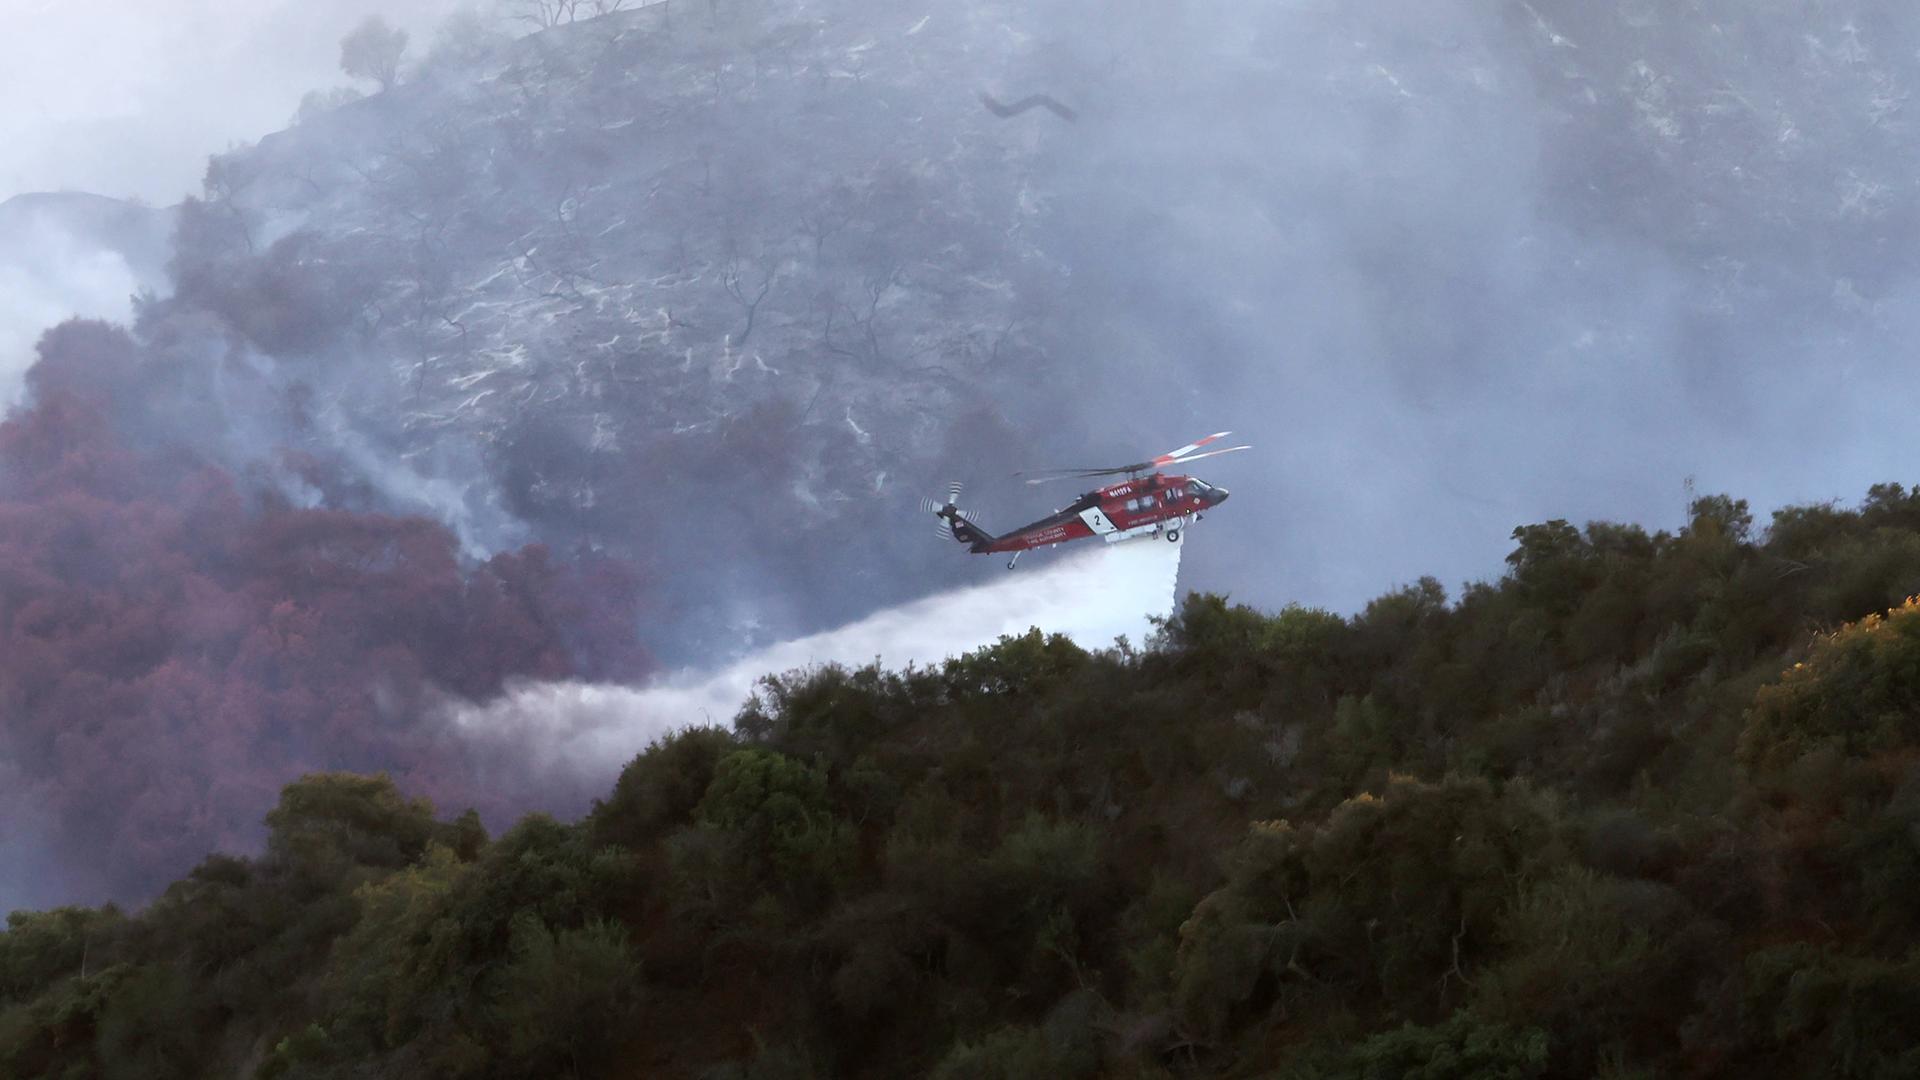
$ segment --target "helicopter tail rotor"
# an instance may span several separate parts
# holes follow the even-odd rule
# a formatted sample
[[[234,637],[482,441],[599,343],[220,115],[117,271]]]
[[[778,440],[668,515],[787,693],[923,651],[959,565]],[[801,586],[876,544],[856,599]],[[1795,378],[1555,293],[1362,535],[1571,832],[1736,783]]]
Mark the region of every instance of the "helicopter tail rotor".
[[[937,531],[944,538],[971,546],[980,547],[992,543],[995,537],[980,527],[967,511],[961,509],[957,506],[963,487],[958,481],[949,485],[944,504],[930,498],[921,500],[922,511],[934,514],[939,520]]]

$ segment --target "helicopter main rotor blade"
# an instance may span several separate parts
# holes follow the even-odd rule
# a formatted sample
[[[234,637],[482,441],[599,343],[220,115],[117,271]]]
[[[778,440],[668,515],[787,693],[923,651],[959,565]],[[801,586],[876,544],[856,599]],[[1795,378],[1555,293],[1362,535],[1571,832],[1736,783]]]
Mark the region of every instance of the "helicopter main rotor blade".
[[[1114,467],[1106,466],[1085,466],[1083,467],[1062,467],[1019,471],[1012,475],[1019,477],[1038,477],[1042,478],[1061,477],[1079,475],[1089,475],[1109,471]]]
[[[1158,465],[1171,463],[1200,448],[1225,437],[1232,432],[1222,431],[1208,436],[1162,455],[1154,459],[1151,464]]]
[[[1080,470],[1050,471],[1046,474],[1026,473],[1015,474],[1026,478],[1025,483],[1032,485],[1067,479],[1092,479],[1141,471],[1146,466],[1130,466],[1126,467]]]
[[[1173,460],[1169,464],[1183,465],[1193,461],[1229,453],[1252,449],[1250,444],[1209,451]]]
[[[1045,483],[1063,479],[1088,479],[1137,474],[1154,470],[1166,465],[1177,464],[1225,453],[1252,448],[1247,446],[1196,454],[1196,451],[1229,435],[1231,431],[1223,431],[1208,436],[1150,460],[1121,466],[1093,468],[1066,468],[1030,471],[1013,474],[1031,485]]]

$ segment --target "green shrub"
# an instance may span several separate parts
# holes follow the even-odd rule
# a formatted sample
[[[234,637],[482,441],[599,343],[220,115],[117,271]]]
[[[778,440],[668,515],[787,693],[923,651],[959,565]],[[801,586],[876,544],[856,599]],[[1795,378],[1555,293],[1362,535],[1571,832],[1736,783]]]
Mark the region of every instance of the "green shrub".
[[[183,1080],[204,1075],[200,1064],[209,1048],[201,1033],[215,1017],[198,998],[194,982],[184,973],[169,966],[146,965],[133,970],[115,987],[99,1017],[96,1039],[104,1078],[111,1080]]]
[[[1920,1075],[1920,1049],[1913,1040],[1911,1019],[1920,1009],[1920,960],[1851,956],[1821,946],[1799,943],[1763,949],[1748,956],[1740,979],[1739,1040],[1734,1049],[1778,1075],[1820,1075],[1846,1080],[1883,1080]]]
[[[1367,1039],[1329,1062],[1317,1064],[1308,1072],[1294,1073],[1303,1080],[1309,1075],[1326,1080],[1530,1080],[1547,1074],[1549,1042],[1545,1033],[1534,1028],[1515,1029],[1483,1021],[1465,1012],[1457,1012],[1436,1027],[1421,1027],[1409,1023]]]
[[[278,805],[266,815],[269,857],[317,889],[342,882],[349,868],[396,869],[418,858],[439,830],[427,800],[403,798],[387,775],[364,776],[345,773],[324,773],[307,775],[283,788]]]
[[[1318,825],[1298,827],[1282,822],[1256,824],[1234,857],[1227,885],[1202,901],[1183,928],[1175,981],[1175,1005],[1192,1030],[1216,1036],[1290,987],[1311,984],[1414,1016],[1431,1015],[1464,991],[1478,965],[1494,950],[1501,915],[1535,878],[1564,862],[1547,806],[1517,788],[1498,794],[1486,782],[1451,778],[1437,785],[1396,777],[1379,796],[1363,795],[1347,801]]]
[[[738,745],[729,732],[713,727],[692,727],[659,738],[622,770],[608,798],[596,801],[587,822],[596,844],[617,844],[637,850],[663,838],[669,829],[689,823],[713,778],[718,762]]]
[[[1779,770],[1818,747],[1831,744],[1850,756],[1865,756],[1920,745],[1920,601],[1909,601],[1881,616],[1875,614],[1818,639],[1808,657],[1758,693],[1741,736],[1738,754],[1747,767],[1764,772]]]
[[[822,902],[851,867],[856,852],[853,828],[835,814],[824,770],[767,749],[749,748],[732,751],[716,764],[713,779],[693,815],[703,836],[680,836],[673,847],[676,868],[684,877],[697,872],[708,896],[754,896],[764,891],[807,908]]]
[[[1662,883],[1616,878],[1582,868],[1568,868],[1539,881],[1513,904],[1497,928],[1501,955],[1474,979],[1475,1011],[1512,1025],[1543,1029],[1553,1037],[1556,1067],[1565,1074],[1590,1075],[1608,1054],[1624,1049],[1640,1060],[1664,1060],[1678,1049],[1677,1031],[1670,1021],[1692,1010],[1701,978],[1723,959],[1725,932],[1697,917],[1678,893]]]
[[[0,1005],[31,999],[52,986],[57,980],[79,972],[92,951],[96,968],[103,965],[104,955],[126,923],[119,909],[110,905],[99,909],[64,907],[42,912],[16,911],[7,915],[6,932],[0,935]]]
[[[488,980],[492,1021],[502,1031],[505,1063],[520,1075],[592,1075],[609,1059],[638,1005],[640,989],[639,970],[631,955],[625,927],[595,919],[580,928],[555,931],[533,916],[523,913],[513,920],[509,962]]]
[[[930,1074],[933,1080],[1033,1080],[1044,1077],[1065,1080],[1089,1074],[1073,1071],[1051,1045],[1043,1032],[1034,1028],[1010,1027],[992,1032],[976,1042],[962,1042],[951,1048]]]

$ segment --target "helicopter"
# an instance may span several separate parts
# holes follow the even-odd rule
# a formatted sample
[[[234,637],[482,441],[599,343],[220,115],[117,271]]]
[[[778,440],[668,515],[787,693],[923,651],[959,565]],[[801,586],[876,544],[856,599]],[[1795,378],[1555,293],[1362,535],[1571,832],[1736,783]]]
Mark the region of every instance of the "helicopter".
[[[971,553],[1011,553],[1007,569],[1013,569],[1021,553],[1034,548],[1098,536],[1108,543],[1157,536],[1177,544],[1185,528],[1228,497],[1228,491],[1192,476],[1163,474],[1162,467],[1183,465],[1204,458],[1250,449],[1250,444],[1198,452],[1232,433],[1219,432],[1140,463],[1109,467],[1055,469],[1019,474],[1029,485],[1061,480],[1126,476],[1124,480],[1087,492],[1057,512],[1000,536],[988,532],[957,504],[963,487],[959,483],[950,484],[945,503],[924,499],[923,508],[940,518],[939,533],[966,546]]]

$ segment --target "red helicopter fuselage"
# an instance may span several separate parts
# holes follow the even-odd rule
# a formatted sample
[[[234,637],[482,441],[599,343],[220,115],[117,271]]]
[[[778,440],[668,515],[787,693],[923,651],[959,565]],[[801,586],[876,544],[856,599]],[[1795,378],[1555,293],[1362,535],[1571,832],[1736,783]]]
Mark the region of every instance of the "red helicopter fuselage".
[[[1191,476],[1163,474],[1161,468],[1251,449],[1246,445],[1205,450],[1232,432],[1221,431],[1150,459],[1126,465],[1042,470],[1036,473],[1022,473],[1029,485],[1064,479],[1086,479],[1126,476],[1123,480],[1092,490],[1050,515],[999,537],[987,532],[956,506],[963,485],[951,483],[944,505],[928,498],[922,505],[941,519],[941,533],[965,545],[972,553],[1011,553],[1008,569],[1025,550],[1098,536],[1110,543],[1154,535],[1178,543],[1185,527],[1228,497],[1228,491]]]
[[[956,537],[974,553],[1013,553],[1096,536],[1110,543],[1153,535],[1177,542],[1183,528],[1228,497],[1227,490],[1189,476],[1156,473],[1132,478],[1088,492],[1053,514],[1000,536],[989,534],[948,506],[940,511]]]

